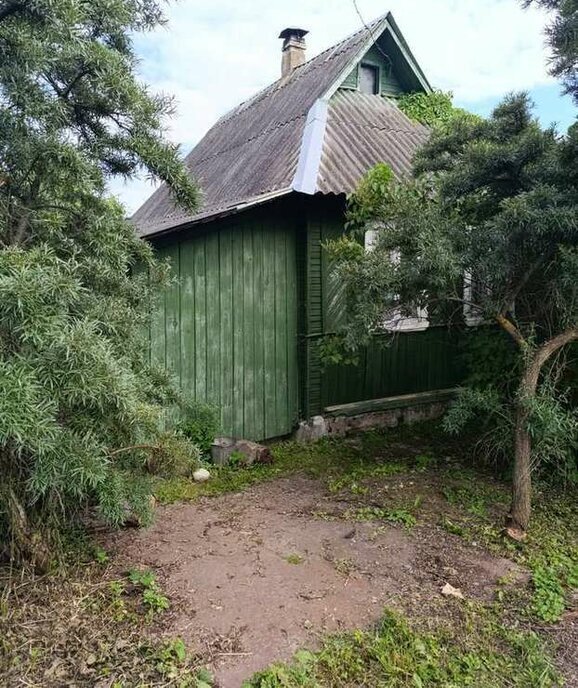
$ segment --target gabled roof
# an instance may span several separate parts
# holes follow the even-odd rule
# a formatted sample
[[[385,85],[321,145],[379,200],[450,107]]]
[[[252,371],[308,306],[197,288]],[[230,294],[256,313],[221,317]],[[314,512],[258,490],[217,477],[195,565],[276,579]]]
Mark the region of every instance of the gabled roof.
[[[429,84],[411,54],[392,16],[388,14],[297,68],[221,118],[190,153],[184,162],[201,187],[203,198],[202,207],[193,215],[176,207],[166,184],[159,187],[132,217],[140,236],[152,236],[227,212],[231,212],[295,191],[306,193],[346,193],[352,190],[361,176],[377,161],[388,161],[396,173],[403,174],[408,170],[412,154],[425,137],[425,128],[413,123],[394,105],[381,98],[354,93],[339,94],[332,99],[339,86],[371,46],[385,31],[389,31],[416,83],[424,90],[430,90]]]

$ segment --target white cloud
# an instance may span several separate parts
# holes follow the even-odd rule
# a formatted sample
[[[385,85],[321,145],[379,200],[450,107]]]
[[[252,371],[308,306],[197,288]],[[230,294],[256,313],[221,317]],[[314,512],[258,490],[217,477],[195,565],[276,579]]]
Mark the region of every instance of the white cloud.
[[[168,6],[168,25],[136,39],[137,52],[141,57],[140,74],[153,90],[174,94],[178,113],[169,125],[169,137],[189,151],[220,115],[278,77],[280,66],[280,42],[277,38],[279,31],[287,26],[298,26],[308,29],[308,54],[312,56],[357,30],[362,25],[351,0],[294,0],[290,3],[277,3],[270,0],[252,0],[240,3],[236,0],[213,0],[202,4],[195,0],[181,0]],[[457,100],[465,104],[499,96],[509,91],[530,89],[548,82],[543,32],[546,17],[537,9],[522,10],[519,0],[390,0],[387,5],[380,0],[357,0],[366,22],[391,10],[422,68],[434,86],[453,91]],[[116,183],[111,187],[132,212],[149,195],[152,186],[141,181],[127,185]]]

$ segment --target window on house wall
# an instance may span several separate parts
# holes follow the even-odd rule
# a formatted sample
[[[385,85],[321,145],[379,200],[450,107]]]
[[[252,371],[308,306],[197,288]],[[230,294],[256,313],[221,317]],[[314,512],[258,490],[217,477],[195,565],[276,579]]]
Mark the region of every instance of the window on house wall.
[[[363,93],[375,95],[380,93],[379,82],[379,69],[377,66],[366,64],[361,64],[359,70],[359,90]]]
[[[416,307],[415,315],[409,316],[401,313],[400,309],[394,309],[383,314],[383,328],[389,331],[420,331],[429,328],[429,321],[427,309]],[[369,229],[365,231],[364,239],[365,251],[372,251],[377,243],[378,231],[374,229]],[[400,254],[398,250],[391,253],[392,260],[396,262],[400,260]]]

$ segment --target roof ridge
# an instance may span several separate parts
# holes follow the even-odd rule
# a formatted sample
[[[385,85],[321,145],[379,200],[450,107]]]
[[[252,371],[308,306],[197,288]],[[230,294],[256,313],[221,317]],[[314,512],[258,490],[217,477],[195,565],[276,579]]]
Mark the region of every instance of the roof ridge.
[[[281,77],[263,88],[252,96],[242,102],[219,118],[214,126],[225,122],[239,112],[244,111],[256,104],[278,85],[275,90],[281,90],[294,81],[294,77],[298,79],[305,71],[309,67],[316,62],[322,62],[321,57],[327,53],[333,51],[337,51],[331,60],[343,51],[336,50],[362,33],[369,33],[369,36],[373,41],[374,37],[371,33],[371,30],[387,19],[390,13],[389,12],[373,20],[337,43],[330,46],[294,69],[288,77]]]

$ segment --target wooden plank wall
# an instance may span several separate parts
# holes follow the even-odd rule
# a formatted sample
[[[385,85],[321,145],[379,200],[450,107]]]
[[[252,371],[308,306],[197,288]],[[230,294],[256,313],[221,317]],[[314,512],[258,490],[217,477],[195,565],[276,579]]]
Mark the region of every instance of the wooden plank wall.
[[[155,309],[151,330],[151,359],[171,370],[183,389],[195,399],[212,403],[220,407],[223,433],[258,440],[288,434],[296,424],[298,413],[297,329],[297,284],[294,228],[277,217],[275,221],[259,213],[242,220],[223,222],[210,232],[157,245],[159,258],[169,257],[178,281],[166,291]]]

